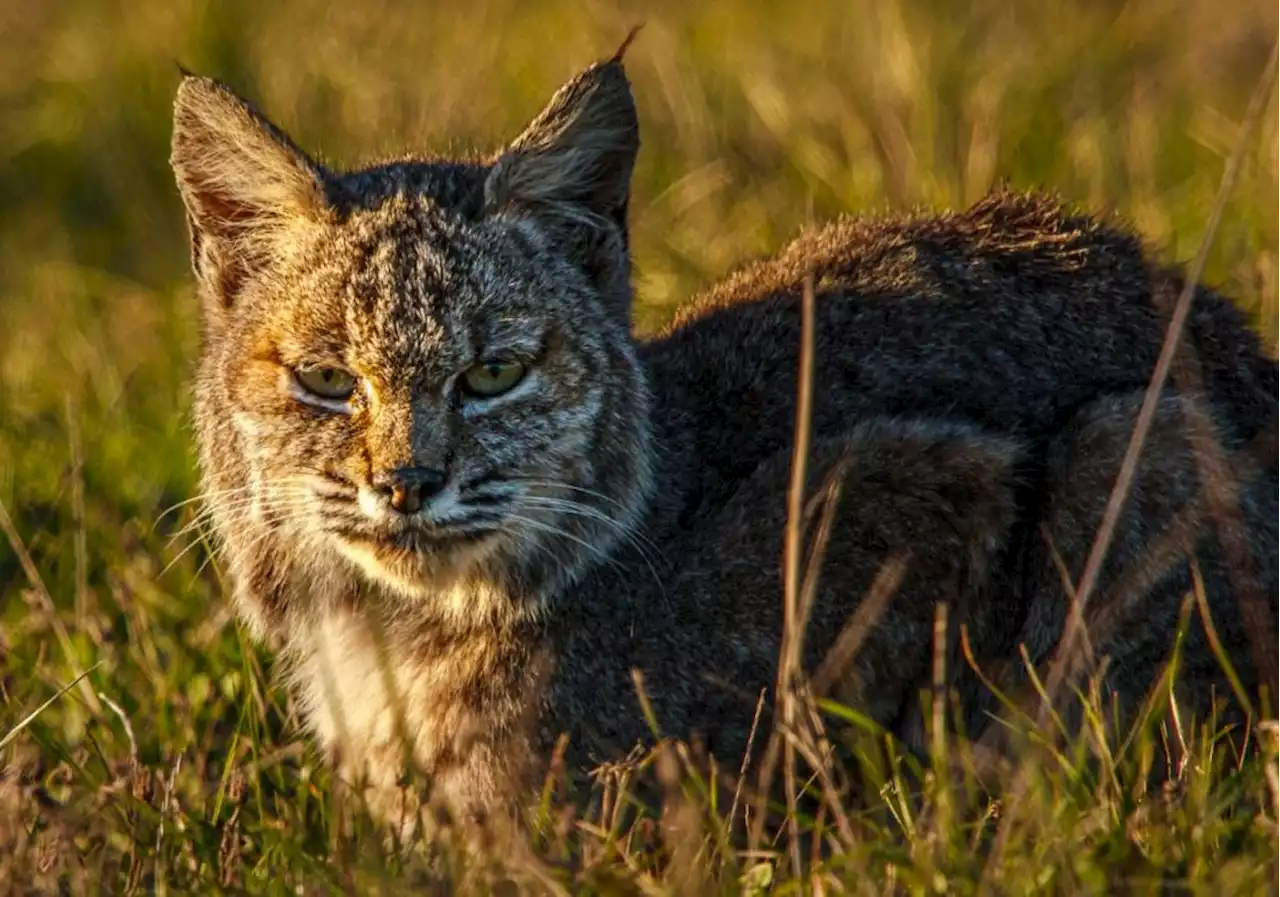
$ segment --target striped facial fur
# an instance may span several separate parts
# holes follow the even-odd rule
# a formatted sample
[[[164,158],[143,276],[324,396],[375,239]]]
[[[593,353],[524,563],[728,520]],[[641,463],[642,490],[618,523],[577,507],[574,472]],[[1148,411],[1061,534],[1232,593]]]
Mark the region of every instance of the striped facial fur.
[[[432,606],[461,625],[534,612],[631,531],[650,491],[648,391],[630,339],[624,202],[636,144],[634,111],[620,66],[605,63],[567,85],[529,129],[491,164],[401,161],[340,175],[311,160],[243,101],[215,82],[189,77],[179,91],[173,159],[188,212],[206,323],[195,410],[210,514],[231,562],[242,607],[263,628],[282,624],[297,601],[296,578],[310,579],[315,600],[348,581]]]

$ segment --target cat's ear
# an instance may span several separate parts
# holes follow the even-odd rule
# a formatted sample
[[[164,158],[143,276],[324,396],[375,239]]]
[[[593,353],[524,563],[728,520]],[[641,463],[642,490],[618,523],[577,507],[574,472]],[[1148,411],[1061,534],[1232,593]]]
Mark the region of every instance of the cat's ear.
[[[620,60],[611,60],[588,68],[558,90],[547,106],[499,158],[488,177],[485,189],[486,204],[492,209],[516,205],[538,210],[559,210],[570,216],[598,215],[612,218],[627,202],[632,171],[639,144],[638,122],[634,100]]]
[[[573,260],[581,264],[606,295],[623,288],[629,301],[626,214],[633,168],[639,146],[639,130],[635,103],[621,62],[621,51],[612,59],[592,66],[559,89],[544,110],[496,160],[485,183],[485,205],[488,212],[531,216],[550,230]]]
[[[318,220],[326,207],[323,170],[292,143],[290,139],[230,89],[212,79],[187,75],[178,88],[174,109],[171,163],[187,213],[194,269],[217,313],[231,306],[243,284],[281,248],[282,242],[300,224]]]

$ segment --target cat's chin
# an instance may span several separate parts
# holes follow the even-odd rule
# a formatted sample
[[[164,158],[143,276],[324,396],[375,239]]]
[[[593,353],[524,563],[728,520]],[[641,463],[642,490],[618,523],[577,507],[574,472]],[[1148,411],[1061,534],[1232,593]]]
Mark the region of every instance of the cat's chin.
[[[420,598],[436,595],[455,586],[458,582],[469,578],[489,551],[488,540],[469,540],[435,550],[426,550],[400,541],[343,535],[334,540],[341,554],[369,579],[407,597]]]
[[[438,555],[420,553],[391,543],[359,539],[340,538],[337,542],[340,553],[372,584],[380,587],[384,594],[403,600],[406,604],[426,611],[431,618],[465,629],[502,623],[514,623],[536,617],[546,609],[540,604],[530,604],[519,601],[502,585],[484,572],[496,548],[497,538],[470,541]]]

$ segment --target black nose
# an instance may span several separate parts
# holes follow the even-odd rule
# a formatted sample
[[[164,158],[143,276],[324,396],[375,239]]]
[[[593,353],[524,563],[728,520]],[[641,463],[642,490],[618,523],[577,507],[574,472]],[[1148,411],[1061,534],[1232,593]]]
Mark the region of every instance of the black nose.
[[[410,514],[418,512],[421,508],[424,501],[439,493],[445,485],[446,475],[442,471],[419,467],[403,467],[392,470],[380,472],[374,475],[372,483],[375,488],[389,496],[393,508],[401,513]]]

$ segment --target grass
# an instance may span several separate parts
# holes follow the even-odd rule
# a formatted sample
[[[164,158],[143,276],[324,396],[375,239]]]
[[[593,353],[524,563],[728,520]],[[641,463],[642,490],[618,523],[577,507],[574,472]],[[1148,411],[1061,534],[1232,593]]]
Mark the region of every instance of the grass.
[[[1158,2],[975,2],[814,0],[795,13],[784,4],[479,0],[453,8],[376,0],[363,4],[73,0],[0,3],[0,335],[0,884],[16,892],[397,892],[405,859],[387,855],[370,826],[340,839],[326,769],[296,730],[296,711],[270,680],[270,659],[234,623],[218,573],[201,544],[179,557],[188,509],[162,512],[193,494],[196,481],[185,416],[197,333],[180,208],[165,161],[176,64],[222,76],[259,101],[302,142],[338,162],[415,151],[490,150],[514,135],[564,77],[613,48],[637,21],[646,27],[627,55],[644,129],[632,211],[640,328],[657,327],[679,301],[743,260],[774,249],[807,218],[915,205],[962,206],[1000,180],[1050,187],[1088,208],[1120,210],[1168,261],[1189,262],[1200,243],[1227,155],[1238,144],[1245,108],[1278,26],[1269,0]],[[1223,894],[1274,892],[1277,874],[1276,729],[1224,733],[1207,724],[1184,733],[1186,760],[1168,790],[1147,788],[1147,772],[1172,753],[1158,714],[1136,733],[1117,732],[1098,711],[1081,739],[1039,749],[1016,815],[982,797],[964,763],[920,770],[848,708],[837,708],[863,733],[869,800],[802,821],[833,846],[804,889],[885,893],[1172,891]],[[590,819],[549,816],[524,875],[544,888],[618,894],[797,888],[784,838],[765,856],[729,850],[724,820],[743,821],[741,801],[701,779],[673,746],[614,776],[654,775],[666,799],[661,818],[636,821],[621,798]],[[1277,323],[1277,107],[1274,95],[1248,144],[1204,273],[1250,312],[1274,353]],[[457,881],[483,891],[495,883],[455,856]],[[1005,829],[998,867],[985,869],[996,827]]]

